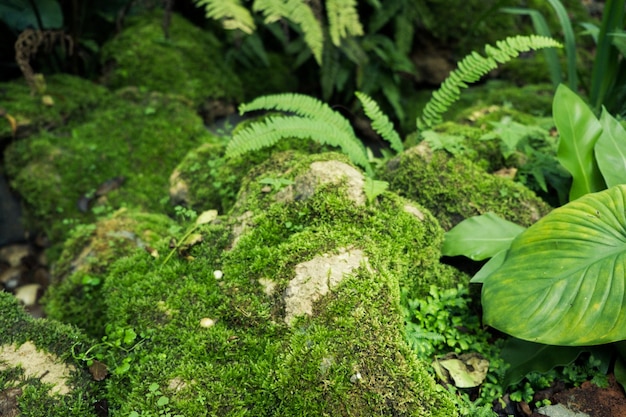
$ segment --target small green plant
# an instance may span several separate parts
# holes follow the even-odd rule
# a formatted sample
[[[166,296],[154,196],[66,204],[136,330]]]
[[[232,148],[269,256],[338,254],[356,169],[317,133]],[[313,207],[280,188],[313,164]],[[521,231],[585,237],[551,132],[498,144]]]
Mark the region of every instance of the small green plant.
[[[169,405],[170,403],[170,398],[164,394],[160,389],[159,384],[155,383],[151,383],[148,388],[148,392],[146,394],[146,398],[158,412],[158,414],[151,413],[144,410],[140,413],[133,411],[129,414],[129,417],[151,417],[155,416],[162,417],[184,417],[183,415],[174,413]]]
[[[435,358],[440,358],[451,353],[458,355],[468,353],[475,353],[489,360],[489,370],[481,385],[479,397],[472,402],[462,389],[448,385],[448,389],[454,394],[460,414],[464,416],[473,416],[478,415],[493,416],[489,411],[491,403],[502,396],[503,388],[501,382],[506,363],[499,357],[502,346],[502,340],[493,343],[491,334],[482,327],[478,313],[472,309],[472,300],[467,286],[459,284],[456,288],[442,289],[432,285],[426,298],[410,299],[403,292],[402,301],[405,317],[405,333],[408,342],[420,359],[430,362]]]
[[[218,214],[216,210],[208,210],[198,215],[192,210],[193,215],[191,218],[195,219],[194,223],[189,227],[185,233],[175,245],[162,262],[161,267],[165,266],[167,263],[176,252],[181,252],[202,241],[202,236],[195,232],[201,225],[209,223],[215,219]]]
[[[269,185],[274,191],[278,191],[284,187],[290,185],[294,184],[294,181],[288,179],[280,178],[271,178],[267,177],[260,180],[259,181],[260,184]]]
[[[114,375],[123,375],[129,370],[136,357],[135,352],[145,340],[147,335],[143,334],[139,335],[131,328],[114,328],[108,324],[106,330],[107,335],[103,336],[101,342],[94,345],[84,352],[77,353],[75,350],[76,345],[72,346],[72,354],[75,359],[86,362],[87,366],[92,366],[96,360],[105,364],[111,371]],[[137,342],[138,337],[141,339]]]

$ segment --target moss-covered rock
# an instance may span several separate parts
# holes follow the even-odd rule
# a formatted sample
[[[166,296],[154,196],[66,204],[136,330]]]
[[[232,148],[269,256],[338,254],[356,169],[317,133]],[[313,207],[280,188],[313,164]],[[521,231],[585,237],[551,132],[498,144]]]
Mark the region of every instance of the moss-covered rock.
[[[311,140],[293,139],[285,139],[270,147],[262,149],[229,159],[224,156],[225,144],[219,143],[205,143],[187,153],[183,159],[174,170],[170,176],[170,199],[173,204],[187,207],[197,211],[204,211],[210,209],[215,209],[222,213],[227,213],[232,209],[243,180],[249,170],[259,165],[278,152],[290,150],[306,153],[317,153],[334,148],[327,146],[323,146]]]
[[[128,355],[112,356],[112,374],[108,388],[109,404],[121,414],[171,412],[186,415],[255,415],[452,416],[457,414],[445,391],[439,389],[404,341],[403,316],[399,303],[401,286],[418,298],[432,284],[448,289],[459,281],[459,274],[438,262],[443,231],[427,210],[394,194],[385,192],[369,203],[363,192],[363,175],[340,154],[304,155],[291,152],[274,156],[247,176],[230,216],[222,216],[208,224],[191,224],[185,235],[194,237],[185,245],[180,231],[174,256],[156,258],[142,249],[111,264],[103,284],[101,313],[106,317],[108,336],[131,330],[140,337],[122,374],[115,371]],[[290,181],[269,189],[258,180],[266,176]],[[152,247],[161,255],[169,251],[171,240],[166,238]]]
[[[488,212],[492,212],[508,220],[528,227],[551,210],[550,206],[521,184],[514,182],[508,178],[490,174],[462,155],[452,156],[443,150],[433,151],[426,142],[421,143],[388,162],[382,178],[389,182],[391,190],[422,205],[430,210],[444,229],[448,230],[466,218]]]
[[[451,106],[445,114],[445,119],[466,123],[480,123],[483,117],[500,110],[507,111],[517,111],[518,116],[526,112],[525,120],[518,120],[522,122],[534,117],[543,117],[551,115],[554,89],[551,84],[532,84],[521,86],[499,80],[492,80],[482,85],[476,86],[463,90],[459,100]]]
[[[80,327],[98,340],[105,334],[106,318],[103,314],[105,296],[100,292],[106,279],[109,267],[115,260],[133,253],[138,248],[144,250],[152,256],[158,257],[159,253],[152,246],[180,228],[168,216],[144,213],[125,209],[120,209],[112,215],[93,224],[79,226],[74,229],[64,244],[64,249],[53,271],[53,283],[42,302],[48,317]]]
[[[0,118],[0,143],[14,137],[21,138],[37,132],[41,129],[51,130],[64,125],[71,120],[79,120],[90,110],[97,106],[107,95],[107,89],[97,85],[87,80],[65,74],[57,74],[46,77],[46,90],[45,94],[48,98],[43,100],[41,95],[32,96],[30,90],[25,80],[22,79],[0,84],[0,115],[5,111],[8,118]],[[9,118],[15,119],[16,130],[14,133]]]
[[[45,230],[54,242],[64,236],[73,225],[92,222],[96,215],[122,207],[139,207],[148,210],[162,210],[167,205],[168,177],[176,165],[189,150],[204,142],[219,141],[206,131],[200,118],[187,106],[176,98],[155,93],[143,93],[135,89],[127,89],[108,96],[82,123],[13,142],[5,152],[6,170],[13,188],[19,190],[27,210],[31,228]]]
[[[202,30],[176,14],[172,14],[169,29],[169,39],[165,39],[162,24],[162,13],[154,13],[129,19],[127,26],[120,34],[103,46],[102,53],[102,60],[110,69],[105,73],[104,83],[113,88],[129,86],[143,86],[153,91],[180,95],[189,99],[197,109],[208,100],[223,99],[227,101],[242,99],[242,87],[239,79],[225,64],[220,42],[210,32]]]
[[[44,416],[57,417],[72,416],[79,417],[98,416],[97,407],[102,405],[102,390],[87,370],[84,361],[76,359],[81,352],[85,352],[92,343],[85,335],[75,328],[49,319],[34,319],[26,313],[13,296],[4,292],[0,292],[0,411],[3,416]],[[72,356],[72,352],[76,352],[76,357]]]

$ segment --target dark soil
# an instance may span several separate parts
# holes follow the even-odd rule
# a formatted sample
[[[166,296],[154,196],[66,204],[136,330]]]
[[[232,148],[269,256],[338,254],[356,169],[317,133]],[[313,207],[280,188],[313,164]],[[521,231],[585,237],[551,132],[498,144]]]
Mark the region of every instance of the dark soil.
[[[563,404],[573,411],[585,413],[591,417],[622,417],[626,416],[626,397],[622,388],[616,381],[612,374],[609,377],[609,387],[605,388],[601,388],[589,382],[585,382],[581,386],[563,391],[554,395],[551,402]],[[542,416],[537,413],[532,416]]]

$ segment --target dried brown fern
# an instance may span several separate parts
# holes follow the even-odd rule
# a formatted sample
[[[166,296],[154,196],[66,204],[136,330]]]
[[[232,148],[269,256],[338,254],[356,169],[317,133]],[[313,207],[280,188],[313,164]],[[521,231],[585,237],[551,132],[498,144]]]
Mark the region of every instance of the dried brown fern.
[[[42,74],[35,74],[30,64],[31,59],[42,47],[46,53],[50,53],[55,44],[60,44],[63,48],[67,48],[70,56],[73,52],[73,39],[62,30],[43,30],[26,29],[19,35],[15,44],[15,48],[16,54],[15,59],[23,74],[31,90],[31,94],[42,94],[45,90],[45,82]]]

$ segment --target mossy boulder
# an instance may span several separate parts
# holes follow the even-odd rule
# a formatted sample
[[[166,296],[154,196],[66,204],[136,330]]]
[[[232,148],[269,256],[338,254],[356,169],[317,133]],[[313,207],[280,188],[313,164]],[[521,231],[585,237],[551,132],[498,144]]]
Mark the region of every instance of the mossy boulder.
[[[0,414],[4,416],[42,416],[59,417],[72,416],[79,417],[98,416],[97,408],[103,405],[104,398],[101,383],[96,382],[87,369],[85,362],[71,355],[73,351],[78,355],[94,343],[74,327],[47,319],[35,319],[27,314],[12,295],[0,291]]]
[[[139,207],[148,210],[164,211],[167,206],[168,178],[172,170],[189,150],[204,142],[219,141],[206,131],[200,118],[184,103],[175,97],[154,93],[147,93],[131,88],[108,95],[83,123],[69,125],[51,132],[43,132],[30,138],[13,142],[5,152],[6,171],[13,188],[19,190],[26,208],[31,229],[39,229],[47,232],[52,241],[57,241],[65,235],[73,225],[92,222],[96,215],[122,207]]]
[[[550,211],[551,207],[524,186],[505,177],[488,173],[469,159],[461,155],[454,156],[443,150],[433,150],[425,141],[389,161],[381,175],[383,179],[389,182],[391,190],[422,205],[430,210],[444,229],[448,230],[466,218],[492,212],[512,222],[528,227]]]
[[[215,209],[224,214],[228,213],[233,207],[243,180],[249,170],[259,165],[278,152],[292,150],[310,154],[332,149],[330,146],[323,146],[313,141],[298,139],[285,139],[272,146],[232,158],[225,158],[225,143],[205,143],[189,151],[170,175],[170,187],[169,191],[171,203],[175,205],[181,205],[199,211]]]
[[[85,79],[65,74],[48,75],[45,80],[46,84],[45,99],[40,95],[31,95],[30,89],[25,80],[21,79],[0,84],[0,115],[5,117],[0,119],[0,143],[13,139],[14,137],[21,138],[37,132],[41,129],[51,130],[64,125],[71,120],[80,120],[87,112],[100,104],[107,94],[107,89]],[[15,132],[10,122],[11,118],[15,123]]]
[[[154,91],[182,96],[188,99],[198,109],[208,101],[222,99],[227,102],[239,100],[243,97],[241,81],[226,64],[221,44],[213,34],[194,25],[175,13],[171,14],[171,22],[169,26],[169,36],[166,40],[162,25],[163,20],[162,13],[153,13],[128,19],[126,27],[114,38],[102,47],[102,62],[109,68],[103,79],[105,85],[115,88],[131,86],[142,86]]]
[[[64,244],[64,249],[53,270],[52,284],[42,302],[48,317],[66,323],[75,325],[89,332],[91,336],[100,339],[105,334],[106,318],[101,314],[104,307],[104,295],[100,292],[107,276],[109,267],[115,260],[133,253],[138,248],[144,250],[152,256],[160,256],[152,246],[181,228],[172,219],[164,215],[150,214],[124,208],[92,224],[79,226],[74,229]]]
[[[401,287],[416,297],[426,294],[431,284],[447,289],[458,284],[461,275],[438,261],[443,232],[429,211],[388,191],[369,203],[363,192],[363,174],[339,154],[306,155],[290,152],[277,154],[254,170],[242,181],[242,188],[229,216],[221,216],[208,223],[192,223],[185,232],[174,233],[175,255],[166,257],[173,239],[167,237],[153,246],[159,257],[138,249],[110,265],[100,293],[104,301],[100,311],[106,318],[106,335],[132,330],[138,338],[123,373],[116,372],[116,364],[123,364],[128,353],[113,354],[107,399],[119,414],[172,412],[187,415],[252,415],[453,416],[457,414],[445,390],[439,389],[404,340],[404,320],[400,305]],[[265,177],[289,180],[269,189],[258,180]],[[68,246],[78,257],[80,248]]]

